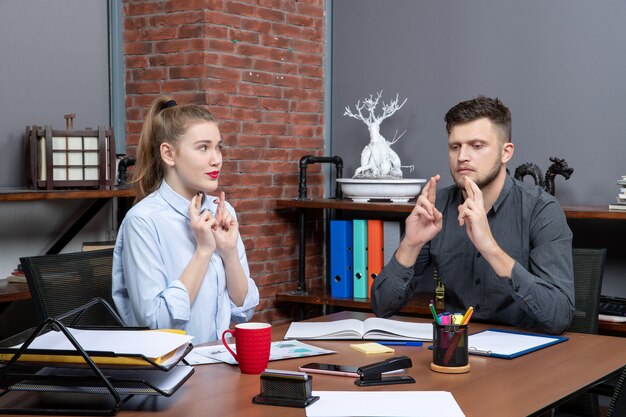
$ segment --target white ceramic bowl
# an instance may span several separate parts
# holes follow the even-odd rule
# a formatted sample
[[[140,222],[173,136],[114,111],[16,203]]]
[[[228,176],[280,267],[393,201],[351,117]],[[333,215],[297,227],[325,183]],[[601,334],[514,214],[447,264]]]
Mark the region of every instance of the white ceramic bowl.
[[[365,202],[375,199],[381,199],[390,200],[393,202],[407,202],[411,199],[419,195],[423,185],[428,180],[424,179],[364,179],[342,178],[337,180],[341,187],[344,197],[349,198],[356,202]]]

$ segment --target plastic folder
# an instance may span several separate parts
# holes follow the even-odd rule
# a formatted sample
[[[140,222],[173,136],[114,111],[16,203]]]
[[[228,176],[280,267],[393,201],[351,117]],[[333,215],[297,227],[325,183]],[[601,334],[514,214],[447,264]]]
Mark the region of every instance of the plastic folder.
[[[354,288],[353,295],[356,298],[368,298],[367,257],[367,220],[354,219],[353,223],[353,284]]]
[[[367,239],[368,243],[367,248],[367,253],[368,288],[367,290],[368,298],[371,297],[371,290],[375,277],[379,274],[383,267],[384,257],[384,239],[383,220],[368,220],[367,223],[368,228],[367,233]]]
[[[497,329],[488,329],[469,336],[468,341],[470,354],[480,355],[507,359],[511,359],[557,344],[568,340],[567,336],[556,336],[543,334],[539,334]]]
[[[340,297],[347,298],[352,297],[353,293],[352,266],[353,267],[352,243],[353,235],[352,220],[330,220],[330,262],[331,282],[330,284],[332,297]]]

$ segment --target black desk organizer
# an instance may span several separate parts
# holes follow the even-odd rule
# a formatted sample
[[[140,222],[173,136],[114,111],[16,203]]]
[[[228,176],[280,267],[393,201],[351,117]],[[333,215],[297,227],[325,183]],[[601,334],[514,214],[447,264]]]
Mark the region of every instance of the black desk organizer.
[[[104,299],[95,299],[83,306],[55,318],[47,318],[36,328],[25,331],[0,342],[0,355],[4,356],[6,364],[0,367],[0,399],[13,393],[26,391],[44,393],[50,392],[67,393],[70,401],[80,394],[106,394],[111,401],[100,401],[100,407],[91,407],[92,401],[88,401],[89,406],[83,407],[85,401],[57,407],[6,408],[0,405],[0,414],[54,414],[77,415],[115,415],[127,401],[135,395],[171,396],[195,371],[183,359],[194,347],[190,344],[176,352],[175,358],[160,364],[140,354],[134,354],[119,356],[113,352],[85,351],[68,330],[67,327],[93,330],[147,330],[144,328],[124,327],[121,319]],[[80,319],[88,309],[102,302],[120,327],[82,327],[78,325]],[[27,349],[36,337],[49,331],[61,331],[76,350],[59,350]],[[47,363],[19,361],[22,354],[66,357],[71,356],[75,359],[82,357],[84,363],[51,362]],[[98,358],[113,358],[139,360],[140,365],[95,364]],[[77,317],[66,327],[61,321],[78,313]],[[21,343],[21,348],[12,347]],[[177,366],[182,359],[184,364]]]

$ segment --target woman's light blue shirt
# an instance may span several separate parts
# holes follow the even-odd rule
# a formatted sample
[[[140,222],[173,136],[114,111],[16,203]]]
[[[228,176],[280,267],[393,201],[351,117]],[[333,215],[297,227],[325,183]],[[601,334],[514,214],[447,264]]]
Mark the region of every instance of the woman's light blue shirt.
[[[222,259],[217,250],[213,255],[204,279],[194,303],[190,305],[189,296],[186,288],[179,278],[196,249],[196,241],[189,223],[189,200],[176,193],[163,181],[160,188],[143,199],[127,213],[120,227],[114,251],[112,279],[112,296],[118,311],[128,326],[146,326],[152,328],[170,328],[183,329],[189,334],[194,336],[194,344],[217,340],[229,326],[231,321],[238,323],[249,320],[259,302],[259,291],[250,276],[244,245],[240,236],[237,245],[241,264],[248,281],[248,291],[242,306],[238,307],[231,301],[226,288],[226,277]],[[217,205],[213,201],[215,197],[206,195],[202,206],[215,215]],[[236,219],[235,210],[226,202],[227,208]]]

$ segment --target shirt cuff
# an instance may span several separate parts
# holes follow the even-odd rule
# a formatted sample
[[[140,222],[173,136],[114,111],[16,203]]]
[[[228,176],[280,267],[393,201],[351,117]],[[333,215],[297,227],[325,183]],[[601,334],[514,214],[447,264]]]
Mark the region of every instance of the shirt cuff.
[[[231,311],[231,317],[232,321],[239,323],[240,322],[244,322],[250,319],[254,312],[255,308],[259,303],[259,296],[258,289],[255,284],[251,279],[248,279],[248,291],[244,300],[243,304],[240,306],[236,306],[230,299]]]
[[[512,288],[516,296],[522,300],[528,311],[537,314],[541,310],[534,297],[530,297],[532,288],[535,284],[536,277],[528,271],[516,261],[512,270],[511,278]]]
[[[414,274],[414,270],[413,267],[406,267],[399,263],[396,258],[395,251],[390,260],[384,268],[387,273],[392,276],[399,277],[406,285],[410,281]]]
[[[162,292],[162,296],[166,303],[171,317],[174,320],[188,321],[191,316],[191,308],[188,291],[183,283],[179,280],[174,280],[164,292],[168,293],[166,298]]]

